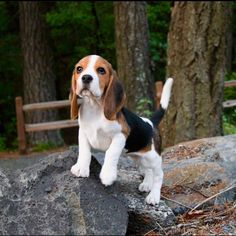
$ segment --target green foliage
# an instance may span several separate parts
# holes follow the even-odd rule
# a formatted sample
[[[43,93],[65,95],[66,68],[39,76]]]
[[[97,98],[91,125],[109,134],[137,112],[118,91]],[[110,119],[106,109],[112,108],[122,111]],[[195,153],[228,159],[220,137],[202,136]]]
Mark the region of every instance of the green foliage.
[[[227,135],[232,134],[236,134],[236,125],[235,125],[236,123],[232,124],[229,120],[231,119],[231,116],[228,116],[224,114],[223,117],[223,126],[224,134]],[[234,114],[236,118],[236,109],[234,109]]]
[[[227,134],[235,134],[236,132],[236,107],[232,107],[230,108],[224,108],[223,115],[223,123],[224,133]],[[236,99],[236,87],[225,87],[224,90],[224,100]],[[225,78],[226,81],[231,80],[236,80],[236,72],[230,72],[232,73],[228,73]]]
[[[55,144],[51,143],[39,143],[35,145],[32,149],[33,152],[40,152],[49,150],[57,147]]]
[[[224,100],[236,99],[236,87],[227,87],[225,88],[224,89]],[[236,72],[232,72],[228,73],[225,77],[225,81],[234,80],[236,80]]]
[[[162,81],[165,80],[166,59],[167,57],[166,53],[167,45],[167,35],[169,28],[170,18],[170,14],[171,10],[169,1],[153,1],[148,3],[147,9],[147,13],[149,28],[150,39],[149,41],[151,58],[152,60],[152,64],[155,77],[155,81],[160,80]]]
[[[56,61],[56,70],[59,78],[62,78],[58,83],[63,84],[61,93],[63,98],[64,97],[68,96],[68,89],[70,86],[70,78],[75,64],[78,60],[86,55],[93,54],[98,54],[109,60],[115,66],[115,55],[114,32],[114,24],[113,7],[112,2],[97,2],[93,1],[89,2],[88,1],[76,2],[55,2],[55,6],[51,11],[46,14],[46,21],[50,29],[51,36],[54,43],[53,47]]]
[[[145,98],[143,98],[139,100],[136,108],[136,111],[138,115],[148,118],[150,118],[150,117],[152,114],[151,110],[150,112],[150,107],[152,104],[152,103],[149,99]]]
[[[4,137],[0,137],[0,151],[2,151],[6,150],[6,143],[5,145],[6,141],[6,138]]]
[[[15,26],[18,26],[18,8],[17,10],[18,2],[0,2],[0,112],[0,131],[2,136],[0,142],[0,149],[15,148],[16,144],[16,128],[15,109],[14,100],[16,96],[21,94],[22,88],[22,83],[21,79],[22,73],[22,67],[20,55],[20,44],[18,28]]]

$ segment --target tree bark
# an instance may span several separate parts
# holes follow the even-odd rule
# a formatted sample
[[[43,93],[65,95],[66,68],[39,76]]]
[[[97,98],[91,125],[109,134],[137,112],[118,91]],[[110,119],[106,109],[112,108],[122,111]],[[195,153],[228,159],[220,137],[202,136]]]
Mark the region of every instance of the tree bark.
[[[172,10],[171,21],[168,36],[167,65],[167,75],[174,78],[174,82],[171,100],[168,110],[162,125],[163,146],[166,147],[184,141],[207,137],[222,135],[222,104],[223,98],[224,78],[228,64],[229,49],[231,49],[230,40],[230,29],[232,10],[232,5],[228,2],[219,2],[201,1],[199,2],[175,2]]]
[[[148,41],[148,25],[146,13],[146,3],[143,1],[139,2],[135,1],[124,1],[122,2],[118,1],[114,3],[115,27],[116,53],[117,63],[117,69],[118,75],[124,85],[127,96],[127,107],[132,110],[141,113],[140,115],[146,111],[151,111],[154,107],[154,81],[151,72]],[[150,102],[150,104],[146,103],[145,100]],[[137,106],[141,105],[141,109]]]
[[[24,103],[33,103],[56,100],[56,92],[55,79],[56,77],[53,71],[53,58],[47,38],[47,33],[43,17],[44,3],[35,1],[33,2],[23,1],[19,2],[20,24],[21,41],[24,66],[23,72],[24,90]],[[58,145],[63,143],[60,133],[57,129],[56,131],[52,131],[34,132],[29,135],[29,144],[44,143],[50,143]],[[57,120],[58,116],[57,111],[53,110],[47,110],[45,111],[34,111],[26,115],[27,123],[36,123]]]

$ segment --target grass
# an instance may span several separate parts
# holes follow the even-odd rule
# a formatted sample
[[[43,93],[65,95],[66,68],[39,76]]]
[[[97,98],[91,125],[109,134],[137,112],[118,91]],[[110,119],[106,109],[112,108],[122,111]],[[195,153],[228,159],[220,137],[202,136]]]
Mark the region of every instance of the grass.
[[[57,145],[50,143],[39,143],[35,145],[32,149],[33,152],[41,152],[56,148],[57,147],[58,147]]]
[[[224,133],[225,135],[236,134],[236,125],[234,125],[226,121],[223,122],[223,127]]]

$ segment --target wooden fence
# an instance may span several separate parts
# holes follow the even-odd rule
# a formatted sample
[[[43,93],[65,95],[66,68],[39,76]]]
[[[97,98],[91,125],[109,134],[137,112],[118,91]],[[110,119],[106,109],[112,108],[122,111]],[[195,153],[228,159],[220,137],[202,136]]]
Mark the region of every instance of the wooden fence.
[[[61,129],[63,128],[78,127],[78,123],[77,120],[62,120],[58,121],[46,122],[34,124],[26,124],[24,117],[24,112],[27,112],[37,110],[53,109],[58,108],[69,107],[70,105],[69,100],[54,101],[38,103],[28,104],[23,105],[22,97],[16,97],[15,100],[16,111],[17,125],[18,145],[19,151],[22,154],[26,152],[26,132],[34,132],[46,130]],[[159,107],[160,101],[163,85],[161,81],[157,81],[155,85],[156,93],[156,106]],[[223,102],[223,108],[236,106],[236,100],[229,100]],[[225,87],[232,87],[236,86],[236,81],[225,81]]]
[[[70,104],[69,100],[54,101],[48,102],[36,103],[23,105],[22,97],[16,97],[15,100],[16,113],[17,123],[18,145],[19,151],[22,154],[26,153],[26,132],[34,132],[46,130],[50,130],[57,129],[73,127],[78,126],[78,121],[76,120],[61,120],[57,121],[47,122],[32,124],[26,124],[25,121],[24,116],[24,112],[27,112],[37,110],[53,109],[58,108],[68,107],[71,105]]]

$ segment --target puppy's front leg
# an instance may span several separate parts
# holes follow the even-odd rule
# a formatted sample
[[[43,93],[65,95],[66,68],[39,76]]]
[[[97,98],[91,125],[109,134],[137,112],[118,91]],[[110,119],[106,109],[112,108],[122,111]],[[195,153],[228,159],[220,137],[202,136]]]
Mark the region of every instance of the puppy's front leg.
[[[89,168],[91,160],[91,147],[87,139],[87,138],[81,129],[79,131],[79,153],[78,157],[77,162],[76,164],[72,166],[71,170],[72,174],[76,175],[78,177],[89,177],[89,172],[90,172]]]
[[[118,134],[113,137],[113,138],[109,148],[107,150],[105,154],[105,158],[100,175],[101,182],[106,186],[110,185],[116,180],[117,176],[117,166],[119,158],[125,145],[126,139],[124,135],[122,134]]]

